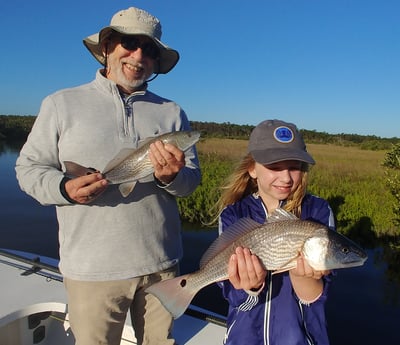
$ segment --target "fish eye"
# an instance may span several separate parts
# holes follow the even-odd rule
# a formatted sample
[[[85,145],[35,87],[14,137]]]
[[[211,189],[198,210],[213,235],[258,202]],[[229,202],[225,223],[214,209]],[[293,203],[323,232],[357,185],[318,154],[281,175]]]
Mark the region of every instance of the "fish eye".
[[[347,247],[343,247],[345,248],[342,248],[342,253],[344,254],[348,254],[349,253],[349,249]]]

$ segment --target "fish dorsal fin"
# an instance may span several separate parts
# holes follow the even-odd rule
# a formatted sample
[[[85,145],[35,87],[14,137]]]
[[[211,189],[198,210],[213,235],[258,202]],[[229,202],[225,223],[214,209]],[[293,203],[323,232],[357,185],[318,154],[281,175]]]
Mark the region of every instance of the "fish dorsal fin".
[[[237,240],[245,234],[263,225],[259,223],[250,218],[241,218],[236,222],[231,225],[223,232],[220,235],[210,246],[203,255],[200,261],[200,269],[204,266],[213,258],[219,253]]]
[[[300,219],[293,214],[281,208],[277,208],[268,218],[267,221],[269,223],[282,221],[287,220],[296,220]]]
[[[257,222],[250,218],[246,217],[240,219],[236,222],[230,226],[223,232],[220,235],[210,246],[203,255],[200,261],[200,268],[204,267],[206,264],[220,252],[236,241],[245,234],[252,231],[257,228],[263,225]],[[287,220],[298,220],[298,217],[291,213],[281,208],[277,208],[267,220],[268,223],[277,222]]]
[[[163,134],[162,134],[158,136],[154,136],[145,138],[144,139],[139,141],[138,148],[139,148],[152,142],[152,141],[156,141],[157,139],[161,141],[162,141]]]
[[[103,171],[104,175],[105,174],[113,169],[120,164],[128,157],[137,150],[130,148],[126,148],[119,151],[119,152],[106,166]]]

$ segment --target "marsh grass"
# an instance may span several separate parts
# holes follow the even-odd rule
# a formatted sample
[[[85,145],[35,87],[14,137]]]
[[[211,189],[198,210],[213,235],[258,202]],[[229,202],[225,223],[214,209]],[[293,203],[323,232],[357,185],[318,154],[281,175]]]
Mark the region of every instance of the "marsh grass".
[[[338,224],[342,232],[360,232],[362,227],[370,227],[376,236],[389,235],[395,235],[396,229],[393,224],[393,209],[394,199],[386,185],[382,163],[387,151],[376,151],[362,150],[356,147],[345,147],[330,145],[308,145],[308,149],[318,163],[310,170],[309,190],[313,193],[327,199],[333,208],[338,220]]]
[[[400,230],[393,225],[393,207],[394,199],[386,186],[384,172],[382,165],[386,151],[376,151],[362,150],[357,147],[349,147],[320,144],[308,144],[308,150],[316,161],[316,165],[310,169],[309,191],[328,200],[336,215],[339,229],[343,233],[359,233],[362,229],[369,228],[374,236],[393,235]],[[235,164],[246,154],[248,141],[244,140],[213,138],[207,138],[200,141],[196,146],[199,154],[203,177],[202,183],[190,197],[179,199],[182,216],[186,221],[195,222],[209,222],[212,215],[211,210],[219,195],[219,188],[226,177],[232,170]]]

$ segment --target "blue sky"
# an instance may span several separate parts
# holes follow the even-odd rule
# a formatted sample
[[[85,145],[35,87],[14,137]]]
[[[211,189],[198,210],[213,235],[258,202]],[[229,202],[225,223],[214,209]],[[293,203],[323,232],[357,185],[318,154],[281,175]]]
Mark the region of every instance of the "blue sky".
[[[177,66],[168,74],[159,76],[149,84],[152,91],[174,100],[184,108],[190,120],[199,121],[256,125],[266,118],[277,118],[296,123],[299,128],[334,133],[351,133],[384,137],[400,137],[400,1],[396,0],[199,0],[138,0],[134,1],[116,0],[68,0],[15,0],[0,2],[0,29],[3,37],[0,58],[0,114],[36,115],[45,96],[57,90],[78,85],[92,80],[99,65],[82,44],[82,39],[108,25],[113,14],[121,9],[136,6],[149,11],[160,19],[163,27],[162,41],[180,52],[181,58]]]

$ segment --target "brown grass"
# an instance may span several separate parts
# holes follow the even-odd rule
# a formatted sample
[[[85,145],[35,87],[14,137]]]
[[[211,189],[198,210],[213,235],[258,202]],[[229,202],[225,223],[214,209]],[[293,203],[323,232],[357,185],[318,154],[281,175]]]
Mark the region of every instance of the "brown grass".
[[[346,173],[360,175],[376,175],[383,176],[383,171],[381,164],[385,155],[385,151],[374,151],[362,150],[357,147],[345,147],[333,145],[314,144],[307,145],[308,150],[315,160],[316,164],[315,169]],[[203,154],[213,154],[223,156],[230,160],[239,160],[247,153],[248,140],[225,139],[215,138],[203,139],[196,145],[199,152]]]
[[[374,151],[362,150],[356,147],[345,147],[332,145],[312,144],[308,144],[308,150],[315,160],[316,162],[315,170],[324,171],[330,171],[346,175],[350,175],[355,177],[376,176],[383,177],[383,170],[381,165],[384,159],[386,151]]]
[[[206,138],[208,139],[203,139],[195,145],[200,153],[208,155],[216,155],[220,156],[225,157],[230,160],[236,160],[238,161],[246,154],[248,141],[246,140],[227,139],[213,138]]]

